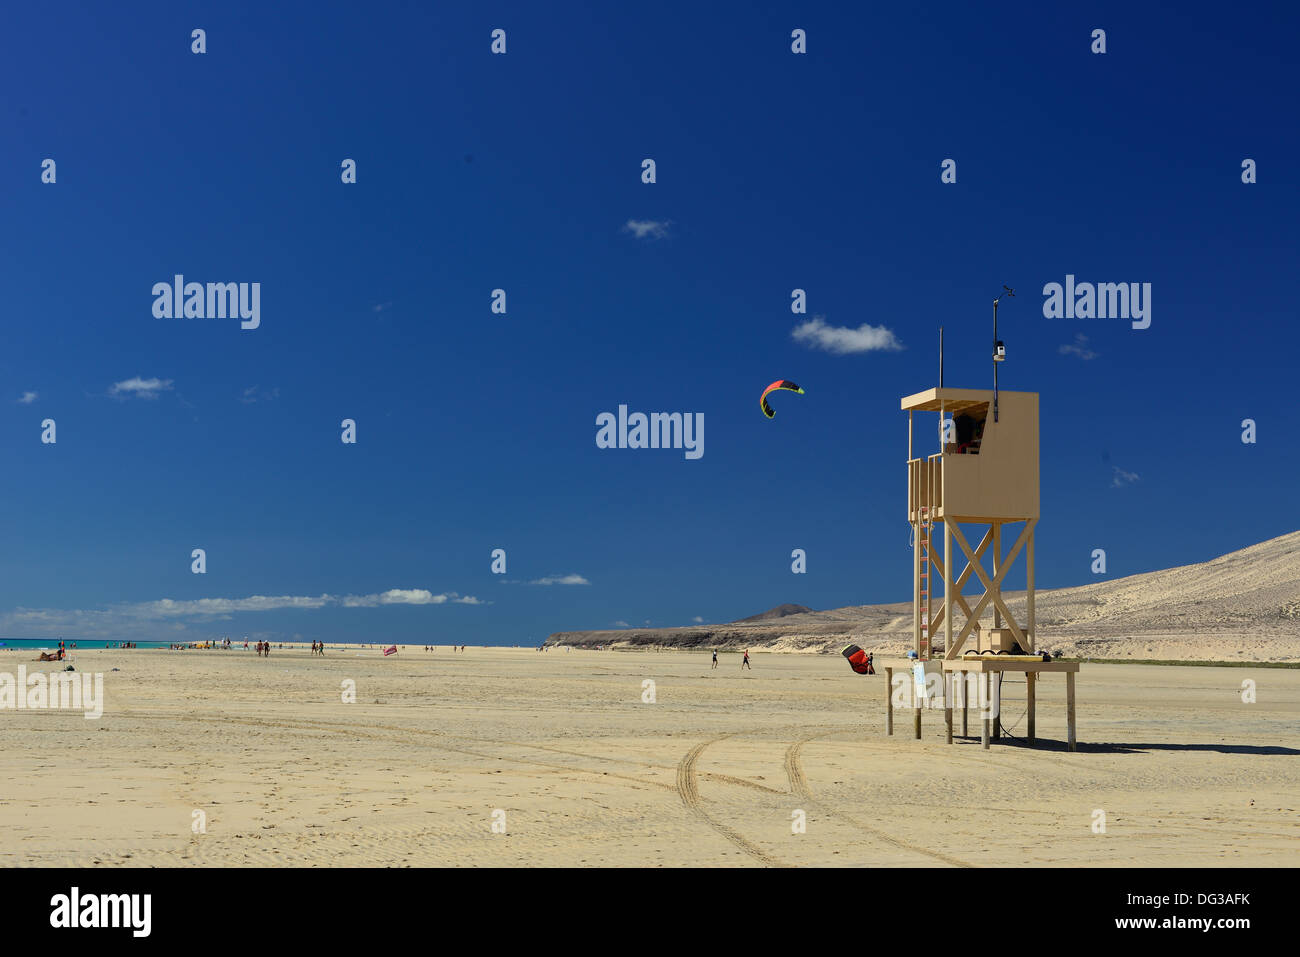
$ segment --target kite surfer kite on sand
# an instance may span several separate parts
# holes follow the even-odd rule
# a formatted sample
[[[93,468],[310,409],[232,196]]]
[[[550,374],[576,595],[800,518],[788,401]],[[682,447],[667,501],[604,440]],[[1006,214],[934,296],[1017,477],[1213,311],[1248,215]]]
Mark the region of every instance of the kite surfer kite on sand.
[[[857,645],[848,645],[842,652],[843,656],[848,660],[854,672],[859,674],[872,675],[876,674],[874,667],[873,655],[866,652]]]

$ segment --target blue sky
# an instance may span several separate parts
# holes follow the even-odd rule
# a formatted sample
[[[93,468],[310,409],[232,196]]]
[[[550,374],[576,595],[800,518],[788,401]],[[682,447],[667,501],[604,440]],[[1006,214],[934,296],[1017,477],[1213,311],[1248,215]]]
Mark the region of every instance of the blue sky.
[[[1001,311],[1002,388],[1041,392],[1043,517],[1038,530],[1039,587],[1089,583],[1092,549],[1107,550],[1107,579],[1210,557],[1296,529],[1293,385],[1297,345],[1296,8],[1287,5],[1135,11],[1128,5],[792,5],[162,4],[21,6],[2,14],[0,252],[5,288],[0,404],[0,630],[7,636],[194,638],[220,634],[430,643],[534,644],[555,630],[732,620],[789,600],[817,607],[903,600],[911,593],[905,498],[906,418],[898,398],[937,384],[937,327],[945,325],[947,385],[989,387],[990,299],[1005,281],[1018,290]],[[260,282],[261,327],[245,331],[233,320],[154,319],[151,287],[179,272],[192,282]],[[1070,274],[1080,281],[1152,283],[1152,322],[1044,318],[1042,288]],[[704,413],[706,453],[596,448],[596,415],[629,410]],[[858,346],[892,337],[902,348],[835,353],[793,333],[816,317]],[[776,378],[794,379],[808,394],[776,396],[770,422],[757,409],[760,390]],[[491,574],[491,549],[506,549],[507,575]],[[807,290],[807,315],[790,312],[792,289]],[[790,573],[794,547],[807,551],[807,575]],[[207,574],[190,573],[194,547],[207,550]],[[492,29],[506,30],[507,54],[490,53]],[[340,442],[342,419],[357,421],[357,444]],[[1257,161],[1258,183],[1241,183],[1242,159]],[[792,29],[807,31],[807,54],[791,53]],[[507,291],[506,315],[490,312],[494,288]],[[344,158],[357,161],[357,183],[339,181]],[[191,53],[192,29],[206,30],[207,53]],[[656,160],[657,183],[641,183],[642,159]],[[1090,53],[1093,29],[1106,30],[1106,54]],[[1242,419],[1257,421],[1258,442],[1242,443]],[[56,420],[57,444],[40,442],[44,419]],[[939,181],[946,158],[957,161],[957,183]],[[57,161],[55,184],[40,182],[44,159]]]

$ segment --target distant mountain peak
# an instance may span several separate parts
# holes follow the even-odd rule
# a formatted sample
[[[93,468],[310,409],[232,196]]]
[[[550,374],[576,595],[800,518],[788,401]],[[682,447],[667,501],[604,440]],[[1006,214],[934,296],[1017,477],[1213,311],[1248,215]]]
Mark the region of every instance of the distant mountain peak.
[[[755,622],[776,619],[798,614],[812,613],[814,609],[798,604],[784,603],[759,614],[738,620],[736,623]]]

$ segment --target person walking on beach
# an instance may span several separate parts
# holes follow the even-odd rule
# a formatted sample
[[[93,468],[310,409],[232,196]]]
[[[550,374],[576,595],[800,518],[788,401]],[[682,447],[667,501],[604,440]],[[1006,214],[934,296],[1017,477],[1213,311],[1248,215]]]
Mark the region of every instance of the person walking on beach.
[[[742,664],[742,670],[747,669],[752,670],[752,666],[750,663],[748,650],[746,650],[743,657]]]
[[[712,662],[711,669],[718,669],[718,660],[716,648],[712,654]]]

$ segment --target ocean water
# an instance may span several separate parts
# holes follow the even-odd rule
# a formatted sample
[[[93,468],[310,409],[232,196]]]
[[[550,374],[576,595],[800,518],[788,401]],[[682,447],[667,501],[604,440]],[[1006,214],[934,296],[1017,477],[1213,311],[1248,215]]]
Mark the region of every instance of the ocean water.
[[[49,650],[57,650],[59,638],[45,638],[25,639],[3,638],[0,642],[0,649]],[[81,639],[65,639],[65,648],[70,650],[74,640],[78,649],[101,649],[118,642],[112,641]],[[165,648],[169,646],[170,642],[150,641],[136,641],[137,648]]]
[[[58,645],[59,638],[0,638],[0,651],[7,649],[38,650],[56,650]],[[117,645],[118,641],[64,638],[65,646],[69,651],[75,640],[78,650],[107,648],[110,644]],[[393,642],[382,643],[372,641],[368,642],[328,642],[327,647],[341,647],[376,648],[390,646]],[[137,649],[152,648],[168,648],[173,642],[140,640],[135,642]],[[232,642],[232,650],[236,648],[243,650],[243,639]],[[310,644],[310,640],[302,640],[292,643],[306,648]],[[282,642],[272,641],[274,647]],[[286,641],[282,643],[288,646],[291,642]],[[254,642],[250,641],[250,650]]]

